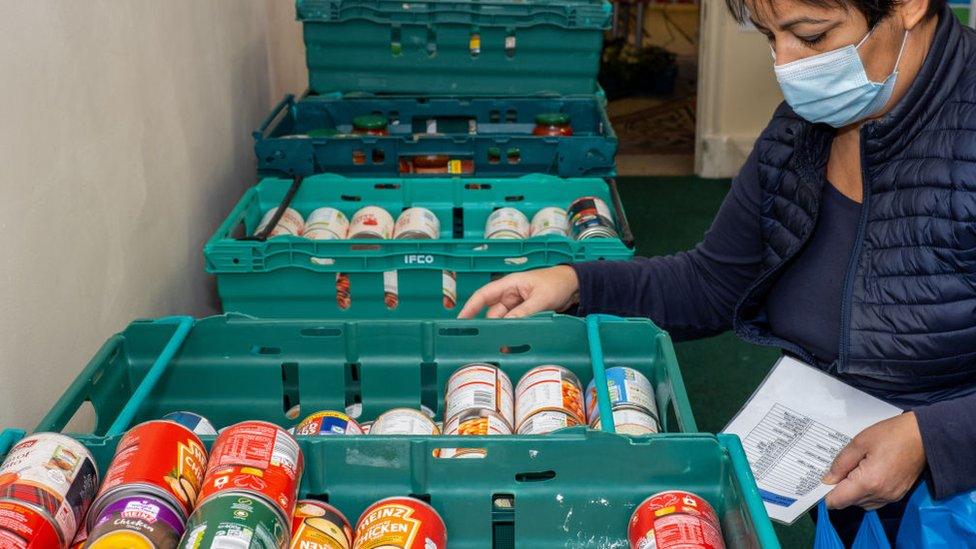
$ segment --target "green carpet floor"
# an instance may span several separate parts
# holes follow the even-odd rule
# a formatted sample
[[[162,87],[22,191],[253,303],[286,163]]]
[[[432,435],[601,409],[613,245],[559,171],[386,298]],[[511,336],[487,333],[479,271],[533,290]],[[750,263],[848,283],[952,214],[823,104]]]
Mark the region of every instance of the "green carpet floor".
[[[691,248],[702,238],[729,188],[729,182],[688,178],[623,178],[618,181],[623,202],[637,245],[637,253],[644,256],[668,254]],[[698,425],[704,431],[715,432],[723,428],[759,384],[779,354],[777,350],[745,344],[730,333],[698,341],[676,343],[676,352]],[[792,526],[786,527],[777,524],[776,529],[784,549],[812,547],[813,522],[805,517]]]

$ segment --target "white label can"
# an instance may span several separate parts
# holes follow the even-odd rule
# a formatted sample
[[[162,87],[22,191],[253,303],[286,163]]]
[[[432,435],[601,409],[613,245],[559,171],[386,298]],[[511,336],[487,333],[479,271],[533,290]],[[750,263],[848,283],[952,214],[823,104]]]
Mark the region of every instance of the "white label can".
[[[445,397],[445,410],[444,417],[451,419],[462,412],[469,410],[487,409],[496,412],[507,421],[510,426],[514,424],[514,394],[512,384],[507,374],[494,365],[477,363],[465,366],[458,370],[448,379]]]
[[[550,410],[546,410],[534,414],[528,417],[523,421],[518,429],[517,434],[522,435],[530,435],[547,434],[559,429],[580,425],[581,424],[575,416],[564,411]]]
[[[393,234],[394,225],[394,221],[391,215],[385,210],[379,207],[373,206],[366,206],[355,213],[351,220],[348,233],[350,239],[391,239]]]
[[[444,435],[477,436],[511,435],[513,431],[507,420],[494,411],[486,409],[476,409],[462,412],[456,415],[446,422],[444,429]],[[463,447],[459,448],[441,448],[439,458],[474,458],[483,457],[487,454],[484,448],[476,448]]]
[[[369,435],[440,435],[440,430],[434,422],[425,414],[419,410],[407,408],[395,408],[385,412],[376,418],[369,431]]]
[[[526,216],[516,208],[506,207],[493,211],[488,218],[486,223],[485,238],[490,239],[523,239],[528,238],[530,230],[530,224]]]
[[[307,218],[302,236],[309,239],[318,240],[324,240],[345,239],[348,233],[350,223],[348,218],[340,211],[334,208],[328,207],[323,207],[315,210]]]
[[[567,212],[561,208],[555,207],[548,207],[542,209],[533,216],[531,224],[531,230],[530,234],[532,237],[550,235],[569,236],[569,226]]]
[[[612,413],[615,430],[618,433],[633,435],[641,435],[659,433],[657,418],[639,408],[631,406],[621,406],[613,409]],[[591,423],[592,428],[599,430],[602,425],[601,419],[598,415]]]
[[[443,306],[447,309],[455,309],[457,302],[457,283],[456,274],[454,271],[444,270],[442,273],[442,282]]]
[[[653,387],[647,377],[635,369],[627,367],[612,367],[605,370],[611,408],[623,405],[635,406],[656,417],[657,410]],[[595,380],[589,383],[585,396],[587,415],[587,421],[591,423],[599,417],[599,408]]]
[[[385,271],[383,274],[384,298],[384,302],[388,309],[395,309],[398,305],[398,276],[397,271]]]
[[[289,207],[285,211],[274,228],[268,233],[267,238],[271,238],[285,235],[300,236],[304,229],[304,220],[299,212]],[[279,207],[275,207],[266,212],[254,233],[255,236],[261,234],[271,221],[277,212]]]
[[[561,411],[571,415],[577,420],[577,424],[583,423],[585,417],[583,392],[580,382],[576,375],[564,367],[555,365],[545,365],[529,370],[520,380],[515,391],[516,410],[515,415],[516,429],[521,433],[521,427],[527,418],[544,410]]]
[[[414,207],[406,209],[402,212],[395,223],[394,232],[394,238],[399,239],[437,239],[440,235],[440,222],[436,215],[430,210],[422,207]]]

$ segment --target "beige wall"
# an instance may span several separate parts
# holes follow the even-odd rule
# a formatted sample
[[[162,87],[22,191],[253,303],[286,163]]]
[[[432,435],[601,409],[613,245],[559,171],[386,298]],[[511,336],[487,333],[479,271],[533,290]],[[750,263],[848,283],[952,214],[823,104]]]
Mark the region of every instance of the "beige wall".
[[[773,111],[783,99],[772,70],[772,61],[768,44],[764,36],[754,30],[743,30],[729,15],[722,0],[702,0],[701,51],[699,71],[698,146],[696,152],[696,172],[705,177],[731,177],[735,174],[751,150],[753,142],[768,122]]]
[[[183,313],[200,315],[216,311],[212,279],[203,271],[202,244],[254,177],[251,133],[283,92],[299,92],[306,86],[299,24],[294,21],[294,2],[275,0],[61,0],[35,0],[0,4],[0,137],[0,410],[0,425],[32,428],[101,344],[134,318]]]

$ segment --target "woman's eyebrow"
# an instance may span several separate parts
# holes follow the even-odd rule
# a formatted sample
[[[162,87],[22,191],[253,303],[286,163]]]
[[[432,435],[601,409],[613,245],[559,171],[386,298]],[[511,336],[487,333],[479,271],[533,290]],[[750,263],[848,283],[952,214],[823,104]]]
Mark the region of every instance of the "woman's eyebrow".
[[[780,31],[786,31],[799,24],[820,24],[830,21],[827,19],[820,19],[808,17],[800,17],[788,20],[779,24]]]

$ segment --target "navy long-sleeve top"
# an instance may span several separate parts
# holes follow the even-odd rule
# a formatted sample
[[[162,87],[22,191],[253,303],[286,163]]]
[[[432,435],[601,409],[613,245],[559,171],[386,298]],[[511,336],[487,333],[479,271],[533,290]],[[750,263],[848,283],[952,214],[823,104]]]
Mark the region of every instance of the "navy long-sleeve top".
[[[573,265],[580,282],[579,314],[603,313],[650,318],[677,340],[699,338],[731,329],[734,305],[760,273],[762,246],[759,207],[761,192],[756,178],[750,176],[758,168],[753,154],[735,180],[704,240],[692,250],[665,257],[641,258],[623,262],[589,262]],[[809,241],[783,273],[767,296],[765,306],[772,334],[799,346],[816,358],[815,365],[827,371],[838,357],[841,320],[841,300],[861,205],[844,196],[830,184],[824,184],[821,214]],[[953,386],[919,392],[867,378],[850,375],[841,377],[846,382],[916,414],[937,498],[976,487],[976,386]]]

